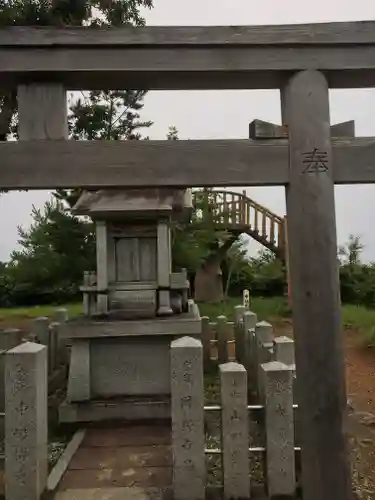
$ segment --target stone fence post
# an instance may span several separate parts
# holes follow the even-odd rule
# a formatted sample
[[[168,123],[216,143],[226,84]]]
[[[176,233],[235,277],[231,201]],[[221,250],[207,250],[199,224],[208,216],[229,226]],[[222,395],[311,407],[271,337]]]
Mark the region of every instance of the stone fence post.
[[[249,452],[249,437],[247,399],[247,374],[245,369],[242,365],[231,362],[220,366],[221,400],[222,430],[222,454],[223,474],[224,500],[228,500],[245,499],[250,498],[250,475]]]
[[[294,341],[290,338],[286,336],[276,337],[273,341],[273,351],[274,360],[281,362],[289,366],[295,365]]]
[[[67,309],[62,307],[61,308],[57,308],[55,311],[55,318],[56,322],[60,323],[64,323],[68,321],[69,319],[69,313]]]
[[[171,342],[171,393],[172,427],[173,477],[174,500],[205,500],[205,483],[206,479],[205,462],[204,402],[203,369],[203,348],[200,340],[188,337],[184,337]]]
[[[35,335],[38,342],[46,346],[49,346],[49,318],[47,317],[39,317],[35,319],[34,319],[32,323],[31,331],[33,335]]]
[[[5,356],[7,351],[15,347],[23,342],[24,334],[22,330],[14,328],[8,328],[1,332],[0,339],[0,413],[3,414],[5,411],[5,401],[6,397],[5,390]],[[4,419],[1,415],[0,420],[0,438],[3,439],[5,430]]]
[[[257,316],[254,312],[246,311],[243,316],[243,332],[244,338],[243,342],[244,348],[243,363],[247,371],[248,383],[248,390],[251,390],[251,387],[254,380],[253,371],[254,373],[254,350],[255,348],[254,343],[255,327],[257,323]]]
[[[6,360],[5,379],[6,394],[5,417],[5,482],[6,498],[10,500],[39,500],[46,486],[47,476],[48,442],[47,397],[47,348],[40,344],[26,342],[8,351],[5,356]]]
[[[234,309],[234,328],[235,350],[235,357],[237,362],[243,363],[244,349],[245,348],[244,343],[244,337],[243,333],[244,331],[243,320],[243,316],[246,310],[246,307],[242,305],[237,305]]]
[[[202,332],[203,352],[203,356],[204,370],[210,371],[211,365],[211,335],[210,320],[208,316],[201,317],[202,325]]]
[[[221,315],[217,317],[217,345],[218,363],[220,364],[228,362],[228,334],[227,319],[225,315]]]
[[[261,364],[264,392],[266,448],[266,480],[268,497],[272,498],[281,495],[290,496],[294,495],[296,487],[295,465],[294,434],[293,393],[293,368],[277,361]]]
[[[263,399],[264,393],[262,372],[261,365],[269,362],[272,360],[273,342],[273,329],[272,325],[262,320],[261,322],[257,323],[255,329],[255,350],[254,354],[255,362],[255,375],[258,398]]]

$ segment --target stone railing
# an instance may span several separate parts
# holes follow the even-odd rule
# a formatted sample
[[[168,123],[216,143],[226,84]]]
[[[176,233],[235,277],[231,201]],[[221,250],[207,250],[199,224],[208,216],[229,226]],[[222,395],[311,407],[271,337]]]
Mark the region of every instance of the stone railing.
[[[296,489],[294,421],[293,386],[294,367],[278,361],[259,362],[256,378],[260,381],[261,404],[248,405],[248,383],[252,378],[254,371],[250,374],[243,364],[232,362],[221,364],[219,368],[221,405],[211,406],[204,406],[204,379],[203,368],[204,350],[201,341],[188,337],[184,337],[171,343],[172,421],[172,433],[174,496],[175,500],[204,499],[206,489],[206,455],[222,455],[222,487],[224,491],[224,498],[250,498],[250,457],[252,453],[263,454],[265,465],[265,483],[267,494],[271,497],[279,495],[293,495]],[[217,412],[221,414],[221,448],[211,448],[206,446],[205,417],[208,412]],[[264,446],[253,447],[249,446],[250,439],[249,428],[249,413],[262,413],[264,424]]]
[[[174,464],[177,468],[174,475],[176,500],[188,498],[182,492],[190,485],[194,484],[196,489],[190,498],[201,498],[202,488],[207,486],[205,478],[207,473],[204,456],[221,455],[221,475],[225,498],[250,498],[250,458],[256,454],[264,464],[264,485],[269,496],[294,494],[296,487],[296,478],[299,448],[297,444],[296,422],[298,415],[298,407],[294,398],[295,375],[294,352],[294,343],[291,338],[284,336],[275,337],[272,325],[264,321],[258,322],[256,314],[241,306],[236,306],[233,323],[224,316],[220,316],[213,322],[207,317],[202,317],[202,342],[189,338],[180,339],[172,343],[172,407]],[[213,373],[219,368],[220,401],[218,405],[204,406],[203,372]],[[214,412],[220,415],[221,428],[218,448],[212,448],[205,443],[207,427],[207,416]],[[263,441],[260,446],[249,445],[252,430],[249,426],[249,415],[261,426]]]
[[[55,310],[53,320],[46,317],[39,317],[31,322],[30,333],[17,329],[7,329],[0,332],[1,362],[0,398],[2,420],[1,430],[5,445],[5,497],[11,499],[27,499],[38,500],[46,487],[48,462],[48,414],[55,392],[66,385],[69,348],[59,336],[60,325],[68,320],[68,312],[64,307]]]
[[[54,394],[56,390],[64,386],[66,382],[68,359],[69,348],[60,337],[60,325],[68,320],[68,311],[64,308],[58,308],[55,311],[52,319],[47,317],[39,317],[31,321],[30,331],[27,331],[15,328],[11,328],[0,331],[0,418],[0,438],[4,437],[5,396],[6,389],[5,378],[5,354],[10,350],[26,342],[32,342],[44,345],[48,348],[47,360],[48,380],[48,395]]]

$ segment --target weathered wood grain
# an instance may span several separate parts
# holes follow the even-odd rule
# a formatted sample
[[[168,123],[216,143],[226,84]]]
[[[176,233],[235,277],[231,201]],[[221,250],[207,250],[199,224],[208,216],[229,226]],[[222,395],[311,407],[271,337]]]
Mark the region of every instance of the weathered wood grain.
[[[230,186],[286,185],[289,181],[288,166],[288,148],[286,140],[222,140],[202,141],[198,140],[184,141],[25,141],[0,143],[0,189],[48,189],[81,187],[90,189],[103,187],[131,187]],[[375,138],[344,138],[332,140],[334,164],[333,172],[335,184],[375,183]]]
[[[293,44],[362,44],[375,43],[375,21],[356,22],[344,22],[305,24],[253,26],[161,26],[108,28],[91,28],[73,27],[61,28],[39,27],[6,27],[0,29],[0,46],[48,46],[52,47],[61,46],[98,46],[103,45],[112,46],[135,45],[250,45],[278,44],[282,45]]]
[[[355,122],[354,120],[350,120],[348,121],[339,123],[332,125],[331,126],[331,137],[355,137]]]
[[[256,119],[249,123],[249,137],[252,139],[277,139],[288,138],[288,127],[286,126],[275,124],[271,122]],[[349,121],[343,122],[335,124],[330,126],[331,137],[355,137],[355,123],[353,119]]]
[[[192,141],[33,141],[0,143],[0,187],[8,189],[17,189],[21,187],[32,189],[43,189],[78,186],[88,188],[104,187],[207,186],[236,186],[242,184],[251,185],[284,184],[287,180],[287,158],[288,152],[285,143],[275,141],[271,147],[245,140]]]
[[[324,70],[331,87],[375,87],[375,22],[360,23],[340,23],[311,25],[250,27],[160,27],[99,29],[87,28],[5,28],[0,30],[0,78],[3,86],[11,86],[37,79],[61,82],[69,89],[108,89],[123,88],[176,89],[281,88],[291,71],[310,69]]]
[[[18,86],[18,105],[19,123],[18,130],[20,140],[64,139],[68,139],[67,104],[65,88],[61,84],[51,83],[33,83],[35,84],[23,85]]]
[[[296,350],[296,368],[298,375],[297,394],[302,454],[302,483],[304,500],[348,500],[352,498],[348,451],[344,427],[346,410],[345,376],[341,329],[339,280],[337,257],[334,187],[330,133],[329,100],[328,84],[320,72],[305,71],[293,76],[282,93],[284,117],[289,129],[290,167],[287,203],[289,258],[292,287],[292,303]]]

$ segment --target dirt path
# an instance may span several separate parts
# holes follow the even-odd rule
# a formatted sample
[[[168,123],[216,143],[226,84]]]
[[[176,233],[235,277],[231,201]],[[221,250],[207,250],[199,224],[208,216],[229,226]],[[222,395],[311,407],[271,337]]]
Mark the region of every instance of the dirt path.
[[[350,436],[351,453],[353,469],[353,482],[359,499],[370,500],[375,500],[375,350],[364,347],[361,343],[361,336],[357,331],[348,330],[343,333],[345,337],[346,359],[347,389],[350,406],[350,412],[348,422],[348,428]]]

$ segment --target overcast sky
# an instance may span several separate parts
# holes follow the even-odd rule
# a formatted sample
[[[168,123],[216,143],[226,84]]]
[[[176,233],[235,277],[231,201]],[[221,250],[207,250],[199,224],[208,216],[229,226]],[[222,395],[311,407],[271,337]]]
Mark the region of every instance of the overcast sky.
[[[181,139],[236,138],[246,138],[250,121],[256,118],[280,123],[280,104],[278,91],[216,91],[188,92],[176,91],[162,92],[149,92],[146,98],[143,118],[152,119],[155,123],[148,133],[151,139],[164,139],[170,125],[176,125]],[[145,14],[148,25],[215,25],[274,24],[365,20],[375,20],[375,2],[368,0],[316,0],[312,2],[297,0],[265,0],[259,3],[246,0],[154,0],[155,8]],[[338,237],[339,244],[345,242],[350,233],[361,236],[365,245],[364,260],[375,260],[375,232],[374,227],[375,201],[375,186],[346,186],[336,187],[336,202]],[[33,192],[25,193],[11,193],[0,197],[0,260],[6,260],[17,242],[17,225],[27,226],[30,222],[30,214],[33,203],[40,208],[49,196],[47,192]],[[331,91],[331,123],[355,119],[357,136],[375,136],[375,89],[360,90],[341,90]],[[248,195],[281,215],[285,214],[284,188],[248,188]]]

